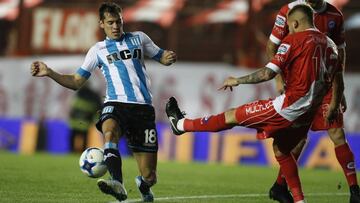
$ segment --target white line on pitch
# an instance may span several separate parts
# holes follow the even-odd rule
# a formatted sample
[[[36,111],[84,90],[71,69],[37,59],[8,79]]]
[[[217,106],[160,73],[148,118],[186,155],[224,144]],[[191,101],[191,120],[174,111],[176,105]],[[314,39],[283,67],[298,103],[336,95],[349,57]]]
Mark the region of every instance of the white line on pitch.
[[[210,195],[190,196],[184,196],[164,197],[156,197],[155,200],[158,201],[180,200],[193,199],[210,199],[227,198],[246,197],[266,197],[269,195],[267,194],[230,194],[226,195]],[[348,193],[305,193],[305,196],[311,196],[315,197],[320,196],[347,196],[350,194]],[[129,199],[123,202],[126,202],[124,203],[142,202],[142,200],[140,199]],[[115,202],[110,202],[113,203],[117,203]]]

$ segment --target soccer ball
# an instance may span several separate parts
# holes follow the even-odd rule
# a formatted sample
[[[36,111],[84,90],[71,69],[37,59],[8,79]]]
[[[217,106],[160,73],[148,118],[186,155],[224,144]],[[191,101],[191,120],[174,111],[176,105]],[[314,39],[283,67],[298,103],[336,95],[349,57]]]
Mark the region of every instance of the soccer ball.
[[[89,177],[96,178],[103,176],[107,171],[107,166],[106,166],[104,161],[103,160],[103,150],[99,148],[93,147],[91,148],[87,148],[81,155],[79,161],[80,168],[83,173],[87,176]]]

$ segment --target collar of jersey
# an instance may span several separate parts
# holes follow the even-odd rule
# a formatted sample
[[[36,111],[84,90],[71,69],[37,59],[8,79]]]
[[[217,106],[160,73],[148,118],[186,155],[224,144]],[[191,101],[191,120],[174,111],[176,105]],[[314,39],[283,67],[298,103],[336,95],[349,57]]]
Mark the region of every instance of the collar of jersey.
[[[107,36],[106,35],[106,40],[111,41],[122,41],[124,38],[126,34],[127,33],[123,32],[119,39],[116,40],[112,39],[111,39]]]
[[[320,31],[316,28],[309,28],[307,29],[305,30],[307,31]]]

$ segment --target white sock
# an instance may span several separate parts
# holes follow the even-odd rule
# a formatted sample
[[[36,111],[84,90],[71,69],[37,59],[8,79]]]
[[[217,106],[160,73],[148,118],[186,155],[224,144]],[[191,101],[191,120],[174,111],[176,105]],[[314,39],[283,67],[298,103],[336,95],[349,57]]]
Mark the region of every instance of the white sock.
[[[177,129],[181,131],[184,131],[184,122],[185,118],[180,119],[177,123]]]
[[[295,202],[297,203],[306,203],[306,201],[304,200],[300,200],[300,201]]]

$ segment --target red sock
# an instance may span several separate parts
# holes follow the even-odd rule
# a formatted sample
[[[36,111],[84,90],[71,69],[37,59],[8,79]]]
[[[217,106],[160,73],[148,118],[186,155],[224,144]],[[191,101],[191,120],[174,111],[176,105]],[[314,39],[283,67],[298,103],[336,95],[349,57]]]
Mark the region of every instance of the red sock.
[[[224,113],[222,113],[217,115],[213,115],[209,117],[200,118],[196,119],[185,119],[184,122],[184,129],[186,132],[203,131],[211,132],[215,132],[232,128],[233,126],[234,125],[229,125],[225,123],[225,117]]]
[[[281,170],[279,169],[278,175],[276,180],[277,184],[282,185],[286,185],[286,181],[283,175],[282,174]]]
[[[283,176],[281,170],[279,169],[278,175],[276,181],[279,185],[285,185],[286,183],[285,177]],[[292,155],[296,161],[297,161],[300,155],[300,153],[298,154],[292,153]]]
[[[280,166],[281,171],[285,177],[286,181],[287,182],[293,196],[295,202],[305,199],[301,188],[301,185],[296,161],[292,155],[282,155],[284,156],[276,157],[276,158]]]
[[[359,184],[357,182],[356,170],[355,167],[354,158],[353,154],[347,143],[344,144],[335,148],[335,152],[337,159],[341,166],[343,170],[349,186],[355,185]]]

